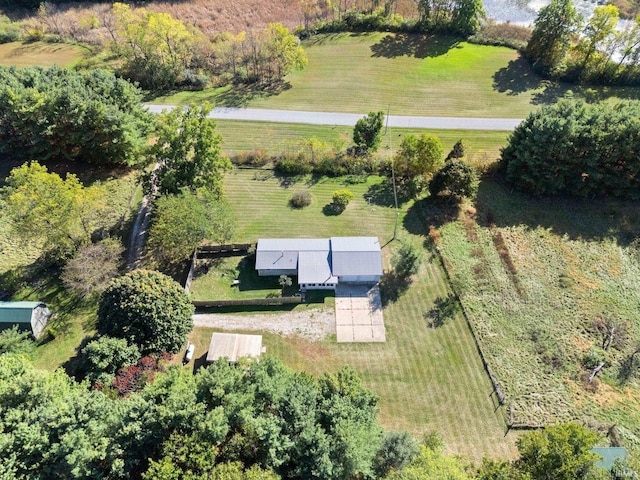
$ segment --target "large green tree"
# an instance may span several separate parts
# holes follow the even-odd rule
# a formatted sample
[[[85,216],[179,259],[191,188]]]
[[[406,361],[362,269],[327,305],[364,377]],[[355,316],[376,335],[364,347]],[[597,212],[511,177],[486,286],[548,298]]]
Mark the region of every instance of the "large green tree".
[[[231,239],[233,228],[233,221],[228,204],[222,200],[215,198],[204,190],[197,193],[185,191],[177,195],[168,195],[160,197],[154,206],[153,218],[149,232],[148,246],[160,263],[169,264],[184,260],[193,254],[194,249],[205,239],[215,242],[222,243]]]
[[[457,159],[453,159],[446,162],[443,167],[437,171],[429,183],[429,191],[432,196],[443,194],[447,194],[458,199],[465,197],[471,198],[475,196],[478,190],[479,182],[478,176],[472,166],[461,160]]]
[[[183,188],[194,191],[202,187],[218,197],[222,194],[222,181],[224,172],[232,167],[228,158],[222,156],[220,147],[221,137],[215,133],[215,121],[206,118],[212,107],[206,105],[184,109],[176,108],[157,117],[157,142],[151,147],[150,156],[160,165],[155,174],[159,194],[179,194]],[[152,175],[146,180],[151,181]]]
[[[366,116],[358,120],[355,125],[353,132],[353,141],[359,153],[376,152],[381,142],[382,136],[382,129],[384,125],[384,112],[381,111],[377,112],[371,112]]]
[[[116,20],[116,27],[113,32],[114,40],[111,45],[112,51],[123,59],[122,74],[146,88],[156,90],[172,87],[185,80],[186,70],[190,68],[196,51],[204,36],[199,30],[172,17],[167,13],[153,12],[142,9],[132,9],[127,5],[117,2],[113,6],[113,13]]]
[[[596,463],[599,457],[589,450],[596,445],[599,436],[593,431],[580,425],[570,423],[557,425],[540,430],[527,433],[517,440],[517,445],[520,456],[516,463],[519,470],[529,475],[532,480],[576,480],[594,478],[590,476],[597,473]]]
[[[443,148],[439,138],[434,135],[423,134],[419,136],[411,135],[406,135],[403,139],[399,149],[393,159],[394,165],[395,176],[399,184],[413,194],[419,193],[424,186],[426,181],[443,165]]]
[[[583,102],[563,100],[552,106],[546,106],[531,114],[512,132],[507,145],[502,151],[502,160],[507,179],[520,189],[539,195],[567,194],[581,196],[602,194],[637,199],[640,195],[640,160],[637,155],[640,145],[640,102],[620,102],[616,104],[601,103],[587,104]]]
[[[48,69],[36,67],[17,68],[0,66],[0,153],[26,161],[30,160],[133,165],[141,160],[140,153],[145,145],[151,117],[142,107],[140,91],[126,80],[116,78],[112,73],[102,70],[91,70],[81,73],[55,66]]]
[[[536,19],[531,37],[527,46],[526,53],[535,69],[545,74],[555,74],[561,66],[571,42],[572,37],[576,32],[581,18],[576,11],[571,0],[551,0],[551,3],[540,10]]]
[[[619,17],[619,10],[613,5],[603,5],[595,8],[593,14],[589,19],[582,32],[583,37],[578,46],[578,51],[582,54],[581,67],[582,72],[586,69],[598,48],[604,41],[612,36],[618,23]]]
[[[99,304],[97,329],[100,334],[126,339],[130,344],[138,345],[142,353],[167,352],[176,353],[184,344],[188,334],[193,327],[192,315],[194,310],[188,295],[180,285],[169,277],[158,272],[141,270],[136,270],[114,280],[103,293]]]
[[[84,188],[74,174],[67,174],[65,180],[55,173],[48,173],[47,168],[35,162],[22,165],[12,170],[2,191],[1,201],[4,213],[11,223],[12,228],[20,238],[27,242],[33,242],[44,249],[68,252],[77,245],[88,240],[93,226],[91,211],[98,203],[100,194],[96,187]]]

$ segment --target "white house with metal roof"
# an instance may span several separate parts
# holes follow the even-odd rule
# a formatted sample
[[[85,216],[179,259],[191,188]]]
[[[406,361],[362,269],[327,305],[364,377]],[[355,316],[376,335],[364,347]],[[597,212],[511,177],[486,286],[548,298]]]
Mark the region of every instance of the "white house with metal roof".
[[[256,266],[259,276],[277,276],[282,275],[297,276],[301,290],[314,289],[334,289],[338,283],[377,283],[382,275],[382,263],[380,243],[377,237],[332,237],[327,239],[259,239],[256,250]]]

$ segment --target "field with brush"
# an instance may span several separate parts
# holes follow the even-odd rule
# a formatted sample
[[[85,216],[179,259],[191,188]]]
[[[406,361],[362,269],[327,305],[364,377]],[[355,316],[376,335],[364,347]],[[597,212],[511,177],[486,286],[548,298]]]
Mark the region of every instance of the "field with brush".
[[[12,293],[11,300],[41,301],[46,303],[54,315],[47,324],[54,332],[55,337],[38,347],[35,352],[34,363],[36,367],[51,370],[61,366],[77,353],[76,350],[82,339],[95,333],[95,324],[97,317],[96,298],[82,299],[72,294],[65,288],[60,280],[60,267],[45,265],[40,258],[42,253],[36,244],[26,242],[16,236],[7,220],[0,209],[0,294],[4,290]],[[100,188],[104,196],[103,209],[100,215],[100,227],[107,229],[127,218],[135,207],[136,177],[135,172],[120,176],[100,180]],[[79,172],[79,178],[88,184],[93,180],[89,172]],[[1,179],[10,173],[6,169],[0,168]]]
[[[309,60],[307,68],[286,77],[287,84],[283,90],[272,95],[245,87],[228,87],[197,92],[183,92],[155,99],[154,103],[183,104],[199,104],[206,100],[220,106],[249,106],[258,108],[363,113],[382,110],[397,115],[522,118],[540,105],[554,103],[563,96],[579,97],[587,93],[592,97],[625,97],[638,98],[638,90],[592,89],[585,93],[582,88],[549,82],[536,75],[514,49],[471,44],[448,37],[381,33],[352,34],[342,33],[315,36],[304,42]]]
[[[640,401],[640,373],[633,353],[640,343],[640,254],[635,240],[640,234],[638,202],[599,200],[534,199],[508,190],[495,181],[484,181],[481,186],[476,205],[463,210],[456,221],[439,225],[440,246],[451,274],[491,367],[504,389],[516,425],[537,425],[568,421],[586,421],[607,427],[616,424],[625,446],[636,452],[640,451]],[[616,324],[618,341],[606,354],[601,352],[607,335],[601,325],[604,320]],[[591,383],[587,379],[595,364],[587,359],[596,353],[606,360],[604,370]]]

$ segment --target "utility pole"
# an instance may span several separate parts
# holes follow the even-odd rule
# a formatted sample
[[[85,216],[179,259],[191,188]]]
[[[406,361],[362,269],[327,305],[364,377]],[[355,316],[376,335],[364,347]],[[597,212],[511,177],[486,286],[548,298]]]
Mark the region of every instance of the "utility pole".
[[[391,143],[392,137],[391,134],[388,138],[388,144],[390,159],[392,174],[392,183],[394,198],[394,202],[396,213],[393,236],[391,240],[392,241],[396,240],[397,236],[397,230],[399,218],[399,212],[397,194],[395,176],[395,172],[394,163]],[[386,116],[384,137],[388,132],[388,126],[390,110],[390,104],[388,104],[387,116]]]

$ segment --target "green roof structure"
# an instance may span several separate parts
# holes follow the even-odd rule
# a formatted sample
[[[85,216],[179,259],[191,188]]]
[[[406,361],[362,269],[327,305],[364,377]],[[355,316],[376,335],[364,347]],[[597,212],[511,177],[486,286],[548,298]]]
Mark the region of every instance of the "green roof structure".
[[[10,328],[15,325],[17,325],[22,328],[31,330],[34,336],[38,338],[44,329],[51,313],[45,304],[41,302],[18,301],[20,302],[0,302],[0,329]]]

